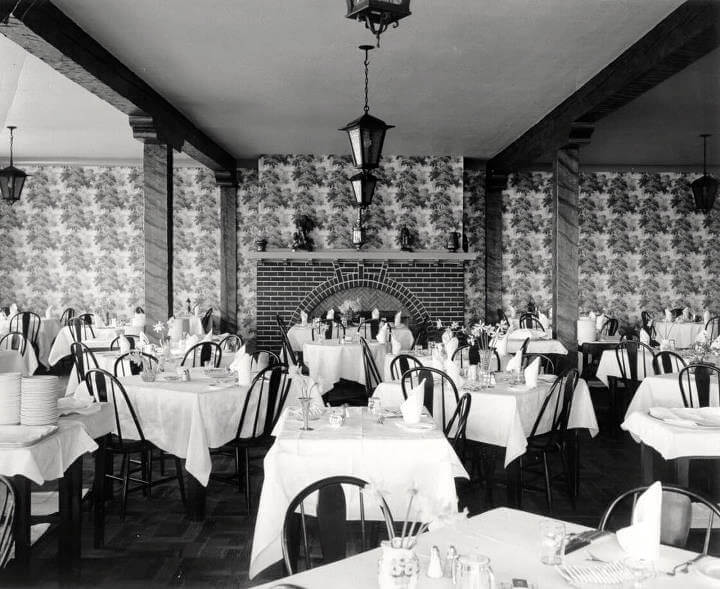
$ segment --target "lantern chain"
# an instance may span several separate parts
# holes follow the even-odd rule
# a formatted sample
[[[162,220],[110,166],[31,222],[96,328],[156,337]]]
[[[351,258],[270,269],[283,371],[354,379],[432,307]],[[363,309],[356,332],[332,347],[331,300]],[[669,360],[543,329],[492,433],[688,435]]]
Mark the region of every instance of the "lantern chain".
[[[365,92],[365,97],[364,112],[368,113],[369,109],[368,102],[368,89],[369,79],[368,75],[369,61],[368,54],[369,50],[368,46],[363,46],[365,53],[364,67],[365,73],[365,84],[364,88]]]

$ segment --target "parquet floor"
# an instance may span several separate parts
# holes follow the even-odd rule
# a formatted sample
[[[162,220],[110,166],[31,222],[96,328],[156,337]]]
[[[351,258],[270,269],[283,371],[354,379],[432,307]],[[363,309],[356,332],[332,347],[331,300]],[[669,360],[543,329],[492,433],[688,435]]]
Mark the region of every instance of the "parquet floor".
[[[151,498],[136,494],[130,496],[125,521],[120,520],[117,500],[109,503],[106,524],[106,547],[99,551],[92,547],[92,513],[85,513],[83,519],[82,565],[78,572],[61,580],[56,566],[57,532],[52,530],[34,546],[31,569],[23,573],[10,566],[0,577],[0,587],[28,586],[39,587],[134,587],[177,586],[200,587],[249,587],[248,569],[255,513],[246,513],[244,499],[235,487],[212,479],[207,492],[208,509],[205,522],[191,522],[186,519],[176,483],[170,482],[154,489]],[[580,496],[576,511],[572,509],[563,490],[558,488],[554,513],[555,517],[595,526],[603,510],[618,493],[639,483],[639,448],[626,434],[616,439],[601,433],[597,438],[583,440]],[[482,487],[475,485],[463,491],[463,499],[470,507],[471,513],[478,513],[493,506],[484,504]],[[524,509],[537,513],[547,513],[544,494],[524,493]],[[282,577],[282,569],[279,564],[253,580],[254,584]],[[496,505],[505,504],[505,489],[498,486],[493,494]],[[253,479],[254,506],[256,507],[261,483],[261,474]],[[214,464],[214,471],[230,471],[231,463],[218,459]],[[85,481],[90,484],[92,460],[85,460]]]

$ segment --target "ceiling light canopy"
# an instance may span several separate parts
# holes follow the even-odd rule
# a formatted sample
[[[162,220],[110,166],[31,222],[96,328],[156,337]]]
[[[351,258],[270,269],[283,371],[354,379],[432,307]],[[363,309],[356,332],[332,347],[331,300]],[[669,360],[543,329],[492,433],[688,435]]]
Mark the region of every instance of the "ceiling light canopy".
[[[376,36],[378,48],[380,45],[380,37],[388,28],[391,25],[395,28],[399,26],[399,20],[410,15],[410,0],[346,0],[348,11],[345,17],[363,22],[365,26]]]

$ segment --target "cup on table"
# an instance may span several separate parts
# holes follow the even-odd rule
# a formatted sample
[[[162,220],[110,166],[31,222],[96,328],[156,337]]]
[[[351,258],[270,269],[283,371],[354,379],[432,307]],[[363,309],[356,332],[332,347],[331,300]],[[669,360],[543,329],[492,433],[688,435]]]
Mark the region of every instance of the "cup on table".
[[[476,554],[472,555],[461,555],[457,558],[456,569],[456,589],[495,589],[495,579],[490,564],[490,559],[483,555]]]
[[[542,563],[548,565],[557,565],[562,564],[564,549],[565,536],[566,532],[564,523],[553,520],[543,520],[540,524],[540,558]]]
[[[645,582],[655,577],[655,570],[654,563],[650,560],[639,558],[628,558],[623,561],[624,566],[628,570],[630,578],[622,586],[634,589],[646,586]]]

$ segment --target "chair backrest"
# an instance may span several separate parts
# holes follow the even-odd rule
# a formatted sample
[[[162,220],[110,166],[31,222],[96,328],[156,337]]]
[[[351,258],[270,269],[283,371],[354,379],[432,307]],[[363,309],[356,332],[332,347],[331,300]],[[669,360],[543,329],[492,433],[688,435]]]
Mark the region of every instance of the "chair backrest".
[[[68,320],[74,318],[76,313],[74,309],[70,307],[67,307],[63,312],[61,316],[60,321],[61,325],[66,325]]]
[[[503,321],[509,325],[510,323],[505,312],[503,308],[498,308],[497,313],[497,319],[498,323]]]
[[[16,500],[14,490],[8,478],[0,475],[0,568],[4,568],[10,558],[11,550],[14,543],[14,525]]]
[[[548,445],[560,442],[564,438],[572,405],[574,394],[578,379],[578,369],[571,368],[556,378],[545,397],[530,434],[530,438],[540,434],[548,434],[545,441]],[[549,418],[551,426],[547,432],[541,432],[540,427]]]
[[[382,380],[379,369],[376,364],[371,350],[367,342],[364,338],[360,339],[363,357],[363,363],[365,378],[365,388],[368,398],[371,397],[375,389]]]
[[[247,394],[245,396],[236,434],[236,439],[256,439],[270,436],[284,405],[291,383],[287,364],[280,364],[262,369],[254,377]]]
[[[152,368],[158,367],[158,360],[155,356],[139,351],[133,351],[121,355],[115,360],[113,372],[116,377],[122,377],[141,374],[143,370],[143,364],[147,364]]]
[[[73,342],[70,347],[71,353],[76,371],[78,382],[82,382],[85,378],[87,370],[99,368],[99,366],[93,352],[86,345],[81,342]]]
[[[299,362],[297,357],[288,338],[286,325],[283,319],[278,315],[276,315],[276,319],[281,335],[282,345],[282,349],[288,364],[292,366],[297,366]]]
[[[720,368],[714,365],[704,364],[691,364],[680,371],[678,378],[682,397],[685,407],[706,407],[718,405],[718,395],[720,395]],[[715,398],[711,398],[711,393],[713,393]]]
[[[458,347],[451,357],[451,361],[458,361],[461,369],[472,364],[480,364],[480,352],[468,344]],[[493,348],[489,362],[488,370],[493,371],[501,371],[501,360],[499,354],[496,349]]]
[[[117,439],[122,447],[124,443],[124,435],[129,432],[123,432],[122,426],[121,411],[127,410],[131,417],[137,434],[137,438],[131,434],[132,439],[146,440],[136,413],[127,393],[122,384],[115,376],[103,369],[91,369],[86,372],[85,379],[89,392],[96,402],[112,402],[115,415]]]
[[[77,318],[84,322],[87,325],[93,325],[95,322],[93,313],[85,313],[78,315]]]
[[[326,319],[325,322],[326,327],[325,330],[325,339],[332,339],[342,337],[344,338],[346,334],[345,326],[337,320]]]
[[[555,374],[555,365],[552,359],[548,355],[532,353],[523,356],[522,361],[522,367],[523,369],[527,367],[537,358],[539,359],[539,374]]]
[[[615,352],[621,379],[625,380],[636,381],[642,380],[647,376],[654,374],[653,364],[654,352],[648,345],[636,340],[622,340],[616,347]]]
[[[655,374],[661,375],[662,374],[678,373],[687,366],[684,360],[678,353],[667,350],[656,352],[653,359],[653,366]]]
[[[614,318],[608,318],[601,327],[599,335],[614,336],[619,328],[619,321]]]
[[[401,389],[405,399],[412,388],[418,384],[424,381],[424,390],[423,403],[433,417],[437,418],[434,412],[435,393],[438,394],[441,413],[441,422],[444,428],[447,423],[447,412],[446,407],[455,408],[459,402],[459,397],[456,385],[448,375],[441,370],[430,367],[419,367],[410,369],[403,374],[401,380]]]
[[[406,354],[399,354],[393,358],[390,365],[390,377],[394,380],[400,379],[404,373],[411,368],[423,366],[422,362],[412,355]]]
[[[705,325],[705,330],[707,331],[709,340],[711,342],[720,336],[720,316],[715,316],[710,318]]]
[[[196,344],[186,351],[181,364],[183,366],[189,365],[191,367],[203,367],[207,361],[211,366],[216,368],[220,366],[222,355],[222,351],[218,343],[202,341]]]
[[[94,338],[95,336],[94,331],[91,324],[89,324],[79,317],[75,317],[68,320],[67,325],[74,342],[80,342],[89,338]]]
[[[299,556],[303,557],[305,569],[310,569],[315,564],[325,564],[343,559],[347,556],[348,535],[347,514],[348,498],[345,491],[346,487],[351,494],[349,503],[354,504],[354,492],[357,492],[359,513],[359,519],[353,518],[353,530],[360,524],[360,534],[359,553],[376,546],[368,532],[365,519],[366,507],[366,498],[363,490],[369,483],[356,477],[348,476],[334,476],[317,481],[300,491],[290,503],[285,513],[281,536],[282,551],[288,575],[298,571],[296,564]],[[392,537],[394,524],[390,511],[385,501],[377,493],[373,493],[371,500],[373,504],[377,503],[384,519],[388,538]],[[316,530],[323,559],[314,563],[310,556],[311,530]],[[305,503],[309,498],[315,507],[315,517],[307,519]]]
[[[137,341],[139,340],[139,336],[125,334],[124,336],[128,341],[130,345],[130,349],[136,349],[137,345]],[[119,345],[121,335],[112,340],[110,346],[110,350],[119,350],[120,346]]]
[[[221,350],[228,352],[233,353],[239,350],[242,346],[242,338],[238,335],[234,334],[230,334],[221,340],[219,343]]]
[[[213,308],[209,308],[205,313],[201,319],[201,323],[202,327],[204,333],[207,333],[213,329]]]
[[[379,330],[379,319],[366,319],[362,318],[358,325],[357,332],[361,338],[370,339],[374,340]]]
[[[539,329],[545,332],[545,330],[541,323],[537,314],[525,312],[520,315],[519,322],[519,327],[529,329]]]
[[[251,355],[250,369],[258,371],[262,370],[268,367],[283,364],[282,359],[275,353],[268,350],[256,349]]]
[[[703,554],[708,554],[711,536],[713,529],[719,529],[713,522],[720,522],[720,509],[718,505],[696,492],[678,486],[663,485],[663,493],[661,513],[661,530],[660,543],[680,547],[685,547],[693,519],[697,522],[697,518],[692,517],[692,503],[700,503],[707,514],[708,519],[705,529],[705,536]],[[633,511],[637,500],[638,496],[647,490],[647,485],[631,489],[619,495],[607,508],[601,518],[598,529],[606,530],[614,517],[616,509],[620,508],[618,513],[622,514],[623,523],[614,522],[612,530],[628,525],[632,512],[628,515],[628,509],[623,505],[631,498]]]
[[[428,329],[425,323],[418,324],[411,330],[413,334],[413,343],[410,349],[419,348],[424,348],[427,346],[429,337],[428,334]]]
[[[24,355],[27,347],[27,338],[20,332],[11,331],[0,338],[0,350],[18,350],[21,355]]]
[[[462,460],[464,456],[464,451],[466,439],[466,427],[471,405],[471,394],[465,393],[460,400],[452,415],[445,426],[444,433],[446,437],[454,449],[459,458]]]
[[[29,311],[17,312],[10,320],[9,331],[18,332],[22,333],[25,337],[33,346],[37,346],[37,340],[41,319],[36,313]]]

